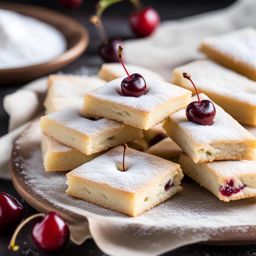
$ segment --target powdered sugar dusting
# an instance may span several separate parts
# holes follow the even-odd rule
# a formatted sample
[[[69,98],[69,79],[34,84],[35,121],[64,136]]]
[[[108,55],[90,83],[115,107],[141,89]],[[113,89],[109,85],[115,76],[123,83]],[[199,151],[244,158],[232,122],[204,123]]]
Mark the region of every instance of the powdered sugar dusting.
[[[171,120],[179,124],[180,127],[190,136],[191,140],[195,141],[195,143],[204,144],[208,144],[220,142],[230,143],[247,141],[252,140],[256,140],[256,138],[243,127],[233,118],[220,107],[215,104],[216,110],[216,115],[213,124],[208,126],[199,125],[195,123],[188,121],[186,115],[185,111],[187,110],[183,109],[170,116]],[[205,95],[201,94],[202,99],[208,98]],[[195,97],[193,97],[192,101],[198,99]]]
[[[114,246],[113,248],[119,248],[123,246],[129,250],[140,250],[141,255],[158,255],[164,252],[186,244],[194,243],[200,241],[213,240],[218,241],[228,236],[230,240],[254,239],[253,235],[248,233],[248,231],[256,228],[255,215],[256,217],[256,199],[251,199],[236,201],[228,203],[221,202],[211,194],[191,181],[183,181],[184,190],[166,202],[140,216],[135,218],[131,218],[110,210],[102,208],[84,201],[67,196],[65,192],[66,188],[65,184],[66,180],[65,174],[59,173],[45,173],[41,159],[40,142],[40,131],[38,121],[27,130],[22,135],[15,145],[19,145],[20,149],[14,150],[14,163],[19,164],[17,170],[19,174],[26,183],[29,191],[38,198],[41,198],[47,201],[57,209],[67,212],[70,211],[75,214],[86,217],[88,220],[91,234],[98,244],[101,238],[106,232],[111,234],[105,242]],[[112,249],[112,255],[120,255],[120,251]],[[115,241],[114,237],[121,238]]]
[[[256,68],[256,30],[252,28],[245,28],[237,31],[218,36],[215,36],[204,40],[202,44],[208,45],[212,48],[230,57],[235,61],[241,62],[253,68]]]
[[[144,77],[148,88],[148,92],[146,94],[139,97],[131,97],[120,95],[121,81],[125,78],[122,77],[109,82],[104,86],[87,94],[94,97],[104,100],[117,103],[134,109],[138,109],[142,111],[149,112],[154,111],[158,107],[172,99],[174,100],[178,97],[180,97],[188,95],[188,91],[184,89],[166,82],[154,80]]]
[[[68,174],[68,176],[75,176],[91,181],[106,185],[112,188],[134,193],[146,186],[159,177],[168,174],[175,175],[179,166],[176,164],[151,155],[128,148],[127,149],[125,159],[125,163],[128,169],[124,172],[119,170],[117,166],[118,164],[122,163],[123,151],[123,146],[119,146],[109,151],[87,163],[77,168]]]
[[[177,68],[176,67],[175,71],[180,73],[180,77],[182,77],[182,72],[188,72],[196,83],[198,89],[203,92],[207,94],[207,92],[212,93],[221,97],[229,97],[243,103],[255,105],[253,106],[256,107],[256,82],[249,79],[233,71],[208,60],[200,60],[185,65]],[[192,89],[191,84],[185,79],[182,78],[182,83]]]
[[[118,122],[104,118],[103,118],[96,120],[89,119],[81,116],[80,111],[80,105],[76,105],[68,108],[64,110],[50,114],[42,118],[46,118],[54,121],[64,126],[79,132],[88,136],[96,135],[96,134],[107,130],[108,129],[116,129],[124,127],[124,125]]]

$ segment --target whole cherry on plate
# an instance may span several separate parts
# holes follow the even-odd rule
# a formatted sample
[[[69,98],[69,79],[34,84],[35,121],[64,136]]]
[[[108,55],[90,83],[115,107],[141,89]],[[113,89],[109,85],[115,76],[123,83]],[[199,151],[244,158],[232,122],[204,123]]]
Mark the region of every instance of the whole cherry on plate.
[[[158,13],[154,8],[150,7],[148,7],[142,8],[139,0],[131,0],[131,2],[135,5],[136,9],[135,11],[130,14],[129,19],[130,26],[133,31],[137,37],[146,37],[150,35],[155,31],[158,26],[160,22],[160,17]]]
[[[68,8],[78,8],[82,5],[83,1],[84,0],[58,0],[59,3],[64,6]]]
[[[118,46],[122,44],[122,40],[119,38],[118,37],[108,38],[101,19],[100,16],[94,15],[96,16],[92,16],[90,20],[95,26],[97,30],[102,42],[98,49],[98,52],[100,56],[104,61],[109,63],[112,62],[117,62],[119,61],[117,52],[118,50]]]
[[[198,101],[194,101],[189,104],[186,109],[186,115],[188,120],[195,123],[202,125],[212,125],[216,114],[216,110],[214,104],[210,100],[204,99],[206,100],[201,100],[196,87],[194,83],[189,74],[185,73],[182,74],[184,78],[189,80],[193,86],[195,90],[197,95]]]
[[[123,96],[139,97],[147,93],[147,87],[146,82],[143,76],[137,73],[134,73],[130,75],[124,64],[123,60],[122,59],[122,52],[123,48],[120,46],[119,45],[118,52],[118,56],[119,60],[123,67],[127,75],[127,77],[122,80],[121,85],[121,91]]]
[[[29,222],[34,219],[38,218],[39,220],[34,226],[32,230],[32,237],[37,246],[42,250],[50,253],[58,251],[64,248],[68,242],[70,237],[70,231],[68,226],[65,222],[56,212],[50,212],[46,214],[41,214],[41,213],[33,215],[28,218],[21,223],[17,228],[12,237],[8,248],[14,251],[19,251],[19,246],[15,244],[17,236],[22,228]]]
[[[22,204],[14,197],[6,193],[2,192],[0,194],[0,234],[8,229],[14,228],[22,219],[24,214],[24,209]]]

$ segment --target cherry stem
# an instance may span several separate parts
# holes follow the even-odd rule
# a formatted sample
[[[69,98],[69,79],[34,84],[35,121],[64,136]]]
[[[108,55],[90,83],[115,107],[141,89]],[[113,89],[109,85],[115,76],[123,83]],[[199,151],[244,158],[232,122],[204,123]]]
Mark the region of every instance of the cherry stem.
[[[183,75],[184,78],[189,80],[193,86],[197,95],[198,101],[201,102],[197,88],[194,83],[192,79],[191,80],[191,76],[187,73],[184,72]]]
[[[123,144],[124,149],[123,152],[123,160],[122,165],[123,163],[122,167],[122,171],[126,171],[127,170],[125,166],[125,157],[127,146],[127,144]]]
[[[131,0],[129,1],[133,4],[137,11],[141,10],[142,8],[142,6],[140,0]]]
[[[39,214],[35,214],[29,217],[19,224],[19,225],[16,229],[13,235],[12,236],[11,240],[9,244],[8,248],[13,251],[18,251],[20,246],[16,245],[16,240],[19,233],[24,226],[32,220],[36,218],[43,217],[46,215],[42,213],[37,213]]]
[[[100,17],[96,15],[93,15],[92,17],[91,15],[90,22],[95,25],[97,31],[100,38],[102,42],[106,44],[108,41],[108,39],[106,31],[103,25],[102,21]]]
[[[118,50],[118,56],[119,60],[123,67],[128,77],[130,77],[130,75],[124,64],[122,57],[122,53],[123,49],[122,46],[119,45]]]

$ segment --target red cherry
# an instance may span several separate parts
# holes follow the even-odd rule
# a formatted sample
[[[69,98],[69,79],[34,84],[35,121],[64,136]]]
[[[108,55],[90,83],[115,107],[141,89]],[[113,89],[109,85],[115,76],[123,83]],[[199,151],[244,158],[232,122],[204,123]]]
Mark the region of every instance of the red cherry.
[[[120,39],[116,38],[112,38],[108,40],[107,41],[106,43],[102,43],[99,48],[99,54],[104,61],[107,62],[117,62],[119,61],[117,51],[118,53],[118,46],[122,44],[122,42]]]
[[[123,49],[120,45],[118,51],[118,56],[119,60],[123,67],[127,75],[127,77],[122,80],[121,85],[122,95],[124,96],[139,97],[143,95],[147,92],[147,88],[145,80],[141,74],[135,73],[130,75],[127,70],[123,62],[122,57],[122,51]]]
[[[90,22],[94,24],[97,30],[99,36],[102,42],[98,49],[98,52],[101,58],[106,62],[117,62],[119,61],[117,51],[118,53],[118,46],[122,44],[123,43],[121,39],[119,38],[108,38],[107,34],[104,27],[100,16],[94,15],[90,18]]]
[[[196,92],[198,99],[198,101],[194,101],[189,104],[186,109],[186,115],[188,120],[195,123],[202,125],[212,125],[216,114],[216,110],[214,104],[209,100],[200,100],[200,98],[196,87],[193,81],[190,76],[187,73],[183,73],[183,77],[189,80],[193,86]]]
[[[4,232],[5,231],[10,228],[14,228],[22,219],[24,214],[24,209],[22,205],[17,199],[10,195],[6,193],[2,192],[1,194],[0,192],[0,233]]]
[[[145,94],[146,90],[146,84],[145,80],[140,74],[136,73],[133,74],[127,77],[122,80],[121,85],[122,95],[134,97],[139,97]]]
[[[70,235],[70,233],[69,229],[67,225],[58,214],[54,212],[51,212],[44,216],[40,222],[36,223],[32,231],[32,235],[33,239],[34,240],[38,247],[47,252],[53,252],[58,251],[63,248],[64,248],[67,243],[68,243]]]
[[[230,196],[234,194],[238,193],[247,186],[243,184],[238,187],[234,187],[234,181],[232,179],[228,181],[226,181],[226,184],[222,186],[220,186],[219,190],[223,196],[229,197]]]
[[[33,215],[23,221],[16,229],[12,237],[9,245],[9,249],[15,251],[19,251],[19,246],[15,244],[17,236],[23,227],[32,220],[36,218],[40,218],[40,222],[36,223],[32,230],[32,237],[37,246],[44,251],[49,252],[49,253],[58,251],[64,248],[64,247],[68,242],[70,237],[70,233],[69,228],[62,218],[55,212],[51,212],[47,214],[41,214],[41,213]]]
[[[211,125],[215,116],[216,112],[214,104],[211,101],[207,100],[203,100],[199,101],[196,101],[192,102],[187,106],[186,111],[187,118],[189,121],[203,125]]]
[[[83,1],[84,0],[58,0],[59,3],[64,6],[68,8],[78,8],[82,5]]]
[[[160,22],[160,18],[159,15],[156,10],[151,7],[147,7],[143,9],[132,13],[129,18],[130,25],[132,29],[136,36],[140,37],[144,37],[148,36],[153,33],[158,26]]]

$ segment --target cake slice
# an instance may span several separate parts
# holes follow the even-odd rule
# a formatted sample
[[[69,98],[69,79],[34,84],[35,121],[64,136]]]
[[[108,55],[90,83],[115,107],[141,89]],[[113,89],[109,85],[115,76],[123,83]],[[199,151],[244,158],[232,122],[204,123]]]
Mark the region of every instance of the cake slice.
[[[200,50],[204,53],[210,58],[221,64],[242,74],[256,81],[256,60],[255,56],[256,48],[256,30],[252,28],[243,28],[243,29],[221,35],[211,37],[206,39],[201,43]]]
[[[180,164],[184,173],[190,177],[202,186],[211,192],[217,197],[221,200],[227,202],[234,200],[244,199],[245,198],[256,197],[256,161],[249,161],[245,160],[239,161],[220,161],[209,163],[201,163],[197,164],[188,156],[184,154],[181,154],[179,161]]]
[[[120,77],[122,77],[126,75],[125,71],[119,63],[106,63],[102,65],[98,73],[98,76],[102,79],[106,81],[111,81]],[[143,67],[134,65],[126,64],[128,71],[129,69],[131,73],[138,73],[142,75],[143,76],[154,79],[155,80],[164,80],[162,76],[151,70],[144,68]]]
[[[95,76],[90,76],[92,77],[87,76],[69,75],[59,75],[50,75],[48,79],[48,88],[47,95],[45,100],[44,105],[46,109],[46,113],[50,113],[59,111],[68,107],[74,105],[81,103],[83,99],[84,94],[93,90],[100,87],[105,84],[105,81]]]
[[[191,92],[177,86],[165,82],[153,80],[144,76],[148,89],[147,93],[139,97],[133,97],[121,95],[120,89],[123,78],[120,78],[107,83],[107,85],[86,94],[84,98],[84,102],[82,110],[83,114],[93,116],[95,115],[111,119],[122,122],[127,125],[133,126],[142,129],[147,130],[164,120],[169,115],[187,105],[191,96]]]
[[[43,135],[42,140],[42,155],[44,167],[45,167],[45,171],[50,172],[69,171],[91,160],[97,156],[99,154],[87,155],[86,155],[77,150],[64,145],[64,144],[60,143],[49,136]]]
[[[213,124],[206,126],[187,121],[186,110],[183,109],[171,115],[166,121],[164,125],[164,128],[169,136],[192,158],[195,163],[210,162],[218,160],[239,160],[243,159],[248,160],[252,160],[254,156],[254,151],[256,144],[256,138],[220,107],[215,103],[216,115]],[[207,99],[206,95],[200,94],[200,99]],[[196,97],[191,98],[196,101]]]
[[[180,183],[183,175],[179,165],[163,159],[129,148],[127,148],[125,156],[125,171],[122,170],[123,146],[119,146],[112,149],[98,157],[72,171],[67,174],[67,194],[74,197],[80,198],[103,207],[111,209],[130,216],[137,216],[166,200],[181,190]]]
[[[209,60],[199,60],[174,69],[172,78],[172,82],[184,88],[192,91],[194,90],[189,81],[183,77],[183,72],[186,72],[190,74],[196,82],[197,88],[199,91],[204,93],[210,97],[214,101],[222,107],[227,112],[235,118],[238,122],[251,125],[256,125],[256,82],[253,81],[235,72],[217,64]]]
[[[171,160],[172,161],[177,162],[178,158],[182,151],[182,150],[173,140],[169,138],[166,138],[164,139],[150,147],[147,151],[147,153],[163,158],[167,160]]]
[[[89,155],[106,150],[111,147],[131,141],[136,139],[142,137],[142,131],[136,128],[111,120],[105,118],[95,119],[91,119],[80,116],[80,105],[78,106],[73,106],[59,112],[52,113],[41,118],[40,123],[41,128],[44,133],[58,141],[83,153]]]

